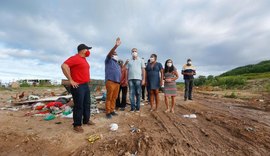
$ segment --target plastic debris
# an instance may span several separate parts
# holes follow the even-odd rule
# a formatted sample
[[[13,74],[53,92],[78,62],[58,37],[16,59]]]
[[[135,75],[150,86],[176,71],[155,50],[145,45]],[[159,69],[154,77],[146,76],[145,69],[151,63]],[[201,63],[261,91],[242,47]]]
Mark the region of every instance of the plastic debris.
[[[64,108],[63,115],[67,115],[66,116],[72,113],[72,108],[69,106],[67,106]]]
[[[93,134],[95,135],[90,135],[87,140],[91,143],[93,143],[98,140],[101,139],[101,135],[97,134]]]
[[[48,121],[51,120],[55,119],[55,115],[51,114],[49,114],[45,116],[44,120]]]
[[[67,118],[72,119],[73,117],[73,112],[67,115],[63,115],[62,113],[61,117],[63,118]]]
[[[33,95],[29,95],[28,98],[28,100],[39,100],[41,98],[39,96]]]
[[[140,133],[141,131],[139,128],[133,127],[129,130],[133,133]]]
[[[110,130],[113,131],[119,130],[118,129],[118,125],[116,123],[112,123],[110,126]]]
[[[246,127],[245,130],[249,132],[254,131],[254,128],[250,127]]]
[[[196,114],[186,114],[188,115],[184,115],[181,117],[187,118],[191,118],[192,119],[197,118]]]
[[[42,110],[44,108],[45,104],[40,102],[37,103],[33,105],[33,110]]]
[[[4,110],[15,111],[19,111],[19,108],[17,107],[4,107],[0,108],[0,110]]]

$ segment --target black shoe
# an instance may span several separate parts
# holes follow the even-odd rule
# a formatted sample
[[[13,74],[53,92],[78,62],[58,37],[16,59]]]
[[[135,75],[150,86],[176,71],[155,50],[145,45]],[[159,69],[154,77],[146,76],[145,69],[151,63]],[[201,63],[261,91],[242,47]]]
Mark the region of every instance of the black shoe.
[[[106,114],[106,118],[109,119],[113,118],[112,117],[112,115],[110,114]]]
[[[188,98],[190,100],[194,100],[192,98]]]
[[[184,98],[184,101],[187,101],[187,98]]]
[[[130,112],[135,112],[135,110],[133,109],[131,109]]]
[[[125,111],[125,108],[120,108],[120,111]]]
[[[110,113],[112,116],[117,116],[118,114],[114,112]]]

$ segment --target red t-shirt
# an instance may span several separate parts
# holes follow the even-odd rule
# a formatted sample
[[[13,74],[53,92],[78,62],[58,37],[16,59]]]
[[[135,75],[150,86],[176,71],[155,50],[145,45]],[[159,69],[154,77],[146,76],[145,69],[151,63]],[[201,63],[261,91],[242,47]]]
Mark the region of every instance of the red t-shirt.
[[[82,57],[78,54],[72,56],[65,61],[64,63],[68,65],[70,69],[71,76],[73,80],[74,81],[80,84],[86,83],[90,81],[90,74],[89,69],[90,71],[90,66],[87,61],[86,58]]]

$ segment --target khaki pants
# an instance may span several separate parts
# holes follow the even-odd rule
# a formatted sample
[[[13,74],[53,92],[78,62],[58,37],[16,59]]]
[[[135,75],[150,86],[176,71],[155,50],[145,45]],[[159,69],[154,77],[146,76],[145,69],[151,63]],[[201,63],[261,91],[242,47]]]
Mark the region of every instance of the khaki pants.
[[[121,85],[117,83],[109,80],[106,83],[106,88],[107,92],[106,99],[106,114],[112,113],[114,111],[115,107],[116,100],[118,96],[120,86]]]

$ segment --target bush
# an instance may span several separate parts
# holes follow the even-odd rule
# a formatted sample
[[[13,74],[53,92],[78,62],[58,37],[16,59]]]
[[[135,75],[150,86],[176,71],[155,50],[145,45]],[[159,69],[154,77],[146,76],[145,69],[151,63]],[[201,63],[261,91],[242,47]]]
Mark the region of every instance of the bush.
[[[27,83],[24,83],[20,84],[20,87],[29,87],[31,86]]]
[[[196,86],[200,86],[205,85],[206,81],[207,80],[205,76],[199,76],[198,78],[194,79],[194,85]]]
[[[223,77],[219,78],[219,77],[217,78],[213,81],[212,81],[211,85],[214,86],[219,86],[226,89],[230,89],[243,87],[246,83],[246,79],[240,76],[235,76],[231,77]]]

